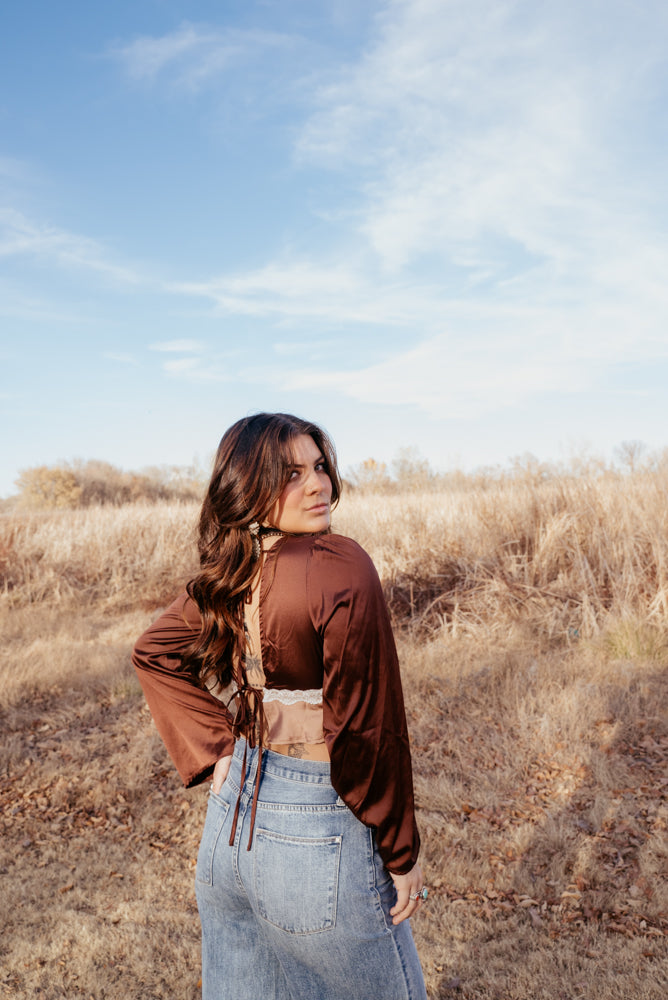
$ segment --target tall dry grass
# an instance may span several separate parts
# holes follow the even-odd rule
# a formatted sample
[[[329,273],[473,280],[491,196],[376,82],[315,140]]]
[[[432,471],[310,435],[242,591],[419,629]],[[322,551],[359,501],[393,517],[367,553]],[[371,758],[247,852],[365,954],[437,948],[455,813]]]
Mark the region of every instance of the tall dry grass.
[[[336,516],[336,529],[359,539],[376,561],[395,617],[412,740],[423,859],[432,893],[413,923],[431,997],[491,1000],[658,1000],[667,994],[667,784],[667,481],[658,474],[609,479],[508,483],[480,492],[391,496],[357,493],[346,498]],[[133,639],[182,585],[194,568],[195,504],[158,504],[0,517],[0,614],[6,655],[0,667],[0,797],[3,809],[0,878],[6,908],[0,944],[0,988],[10,997],[193,998],[198,995],[198,929],[190,882],[207,792],[183,792],[146,711],[128,659]]]
[[[413,618],[431,630],[439,628],[455,634],[488,635],[490,631],[505,632],[521,622],[553,639],[596,635],[610,623],[628,619],[660,631],[668,610],[668,476],[650,474],[624,478],[568,479],[546,483],[509,482],[481,491],[401,497],[356,496],[345,504],[336,521],[343,533],[354,534],[371,553],[388,588],[388,597],[398,619]]]
[[[554,639],[597,635],[609,622],[634,621],[647,630],[660,629],[668,611],[668,475],[650,473],[622,478],[576,479],[539,483],[503,482],[494,489],[399,496],[358,492],[345,497],[335,517],[334,529],[357,538],[373,557],[385,585],[396,620],[456,634],[483,635],[524,623]],[[0,601],[5,607],[90,601],[112,608],[160,606],[194,570],[193,530],[198,506],[192,503],[159,503],[0,517]]]
[[[138,603],[160,605],[165,589],[170,592],[179,587],[192,571],[197,504],[192,503],[164,502],[155,504],[139,503],[117,508],[110,506],[28,513],[10,513],[0,517],[0,603],[13,608],[37,604],[50,606],[93,605],[116,609]]]

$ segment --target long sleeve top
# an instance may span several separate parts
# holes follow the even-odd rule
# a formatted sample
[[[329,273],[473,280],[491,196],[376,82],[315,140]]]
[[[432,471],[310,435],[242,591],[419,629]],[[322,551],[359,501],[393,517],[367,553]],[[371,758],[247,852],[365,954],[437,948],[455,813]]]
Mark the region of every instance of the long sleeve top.
[[[369,556],[356,542],[340,535],[287,536],[265,553],[260,586],[259,624],[265,699],[284,692],[310,692],[322,688],[322,727],[331,762],[332,786],[360,821],[374,829],[381,858],[390,871],[399,875],[410,870],[417,860],[420,842],[415,821],[410,751],[398,661],[387,608],[378,575]],[[210,775],[217,760],[233,750],[232,718],[224,704],[196,683],[182,663],[182,654],[199,630],[200,616],[196,604],[184,593],[148,628],[135,645],[133,661],[158,730],[186,786],[195,785]]]

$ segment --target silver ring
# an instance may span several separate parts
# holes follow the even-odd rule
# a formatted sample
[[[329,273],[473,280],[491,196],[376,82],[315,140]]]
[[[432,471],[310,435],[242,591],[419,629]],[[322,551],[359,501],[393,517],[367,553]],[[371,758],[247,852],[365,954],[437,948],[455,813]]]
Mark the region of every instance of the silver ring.
[[[410,894],[409,898],[412,900],[421,900],[426,901],[428,897],[428,888],[424,885],[420,890],[413,894]]]

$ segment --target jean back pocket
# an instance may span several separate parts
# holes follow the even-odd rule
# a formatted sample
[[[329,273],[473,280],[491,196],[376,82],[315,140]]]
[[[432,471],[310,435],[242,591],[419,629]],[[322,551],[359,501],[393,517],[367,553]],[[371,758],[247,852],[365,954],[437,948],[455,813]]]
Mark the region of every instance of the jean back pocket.
[[[341,846],[341,836],[308,838],[282,834],[258,828],[255,833],[254,884],[258,909],[262,917],[270,923],[293,934],[311,934],[335,927]]]

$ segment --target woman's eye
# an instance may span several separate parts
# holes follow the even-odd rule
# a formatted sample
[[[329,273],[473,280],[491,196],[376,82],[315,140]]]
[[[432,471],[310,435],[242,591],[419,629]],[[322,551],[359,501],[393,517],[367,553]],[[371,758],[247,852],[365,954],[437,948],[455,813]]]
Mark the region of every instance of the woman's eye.
[[[315,471],[320,472],[326,472],[325,463],[323,462],[319,462],[321,463],[317,463],[315,467]]]
[[[293,470],[290,472],[289,479],[292,480],[296,478],[297,478],[299,474],[298,470]]]

